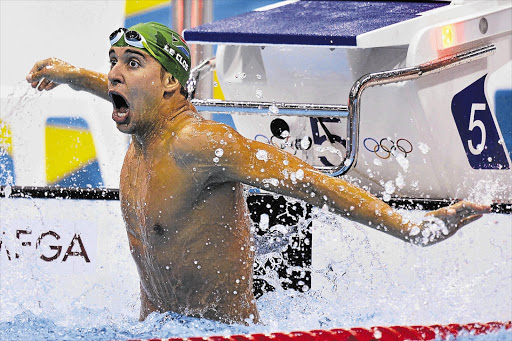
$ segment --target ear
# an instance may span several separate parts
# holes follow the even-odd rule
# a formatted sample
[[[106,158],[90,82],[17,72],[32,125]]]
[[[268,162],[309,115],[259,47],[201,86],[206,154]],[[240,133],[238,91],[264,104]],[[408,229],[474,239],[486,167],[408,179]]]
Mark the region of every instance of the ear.
[[[172,76],[169,72],[166,72],[163,79],[164,91],[166,93],[170,94],[176,92],[174,91],[179,91],[179,90],[181,86],[177,79]]]

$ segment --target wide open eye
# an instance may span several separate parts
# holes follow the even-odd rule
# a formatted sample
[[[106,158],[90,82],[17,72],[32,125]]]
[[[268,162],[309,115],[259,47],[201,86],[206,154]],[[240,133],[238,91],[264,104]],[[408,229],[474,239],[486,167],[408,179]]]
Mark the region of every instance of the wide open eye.
[[[135,68],[140,67],[140,63],[136,60],[135,59],[131,59],[129,62],[129,66],[133,68]]]

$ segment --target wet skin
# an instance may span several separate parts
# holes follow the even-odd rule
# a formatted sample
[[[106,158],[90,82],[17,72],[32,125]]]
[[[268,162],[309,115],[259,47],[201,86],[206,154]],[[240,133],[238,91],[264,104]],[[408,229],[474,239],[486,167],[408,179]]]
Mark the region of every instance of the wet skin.
[[[429,227],[428,223],[413,224],[375,197],[342,179],[327,176],[292,155],[268,145],[244,138],[230,127],[200,118],[193,107],[179,91],[180,85],[169,73],[163,72],[159,63],[141,50],[115,47],[110,50],[111,69],[108,76],[84,69],[78,69],[57,59],[48,59],[36,63],[27,77],[27,81],[40,90],[51,89],[61,82],[111,100],[114,105],[112,117],[120,131],[132,135],[132,140],[126,155],[121,174],[120,186],[121,206],[133,257],[137,265],[141,286],[141,320],[154,311],[170,311],[232,323],[257,322],[259,318],[252,291],[253,245],[242,183],[300,199],[320,207],[327,205],[336,213],[409,242],[428,245],[452,236],[458,229],[489,211],[489,207],[463,201],[427,214],[447,224],[445,231],[427,243],[416,238],[417,232]]]
[[[171,311],[230,322],[241,322],[252,317],[256,320],[258,316],[252,291],[252,273],[253,257],[250,227],[241,185],[231,181],[222,181],[206,167],[202,167],[180,144],[180,140],[185,138],[178,132],[165,131],[144,152],[136,143],[132,143],[126,155],[121,175],[121,205],[132,252],[140,275],[142,300],[141,319],[153,311]],[[178,129],[200,119],[185,113],[174,119],[173,126]]]

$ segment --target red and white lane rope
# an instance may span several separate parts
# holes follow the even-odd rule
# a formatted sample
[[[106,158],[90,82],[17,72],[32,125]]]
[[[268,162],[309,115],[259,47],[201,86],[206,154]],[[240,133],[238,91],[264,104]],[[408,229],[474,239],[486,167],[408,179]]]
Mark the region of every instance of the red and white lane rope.
[[[460,335],[480,335],[493,333],[498,331],[512,328],[512,321],[506,322],[496,322],[461,324],[435,325],[425,326],[395,326],[387,327],[379,326],[368,328],[335,329],[327,330],[298,331],[287,333],[255,334],[247,335],[218,336],[204,337],[178,338],[139,340],[140,341],[402,341],[409,340],[413,341],[432,340],[454,340]]]

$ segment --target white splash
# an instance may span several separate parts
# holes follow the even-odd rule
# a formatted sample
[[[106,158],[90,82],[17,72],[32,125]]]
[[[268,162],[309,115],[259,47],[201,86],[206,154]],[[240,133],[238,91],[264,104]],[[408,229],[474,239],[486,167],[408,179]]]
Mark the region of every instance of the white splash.
[[[405,172],[407,172],[409,167],[409,160],[403,155],[397,155],[395,158],[398,163]]]
[[[259,160],[265,161],[265,163],[268,159],[268,155],[267,151],[263,150],[258,150],[256,154],[256,158]]]
[[[276,187],[279,185],[279,180],[275,178],[267,178],[269,179],[264,179],[261,181],[265,184],[270,184]]]
[[[425,154],[429,153],[430,149],[430,147],[426,144],[422,142],[419,142],[418,145],[418,149],[424,154]]]
[[[275,115],[279,113],[279,108],[275,105],[274,104],[270,106],[269,109],[269,113],[273,114]]]

